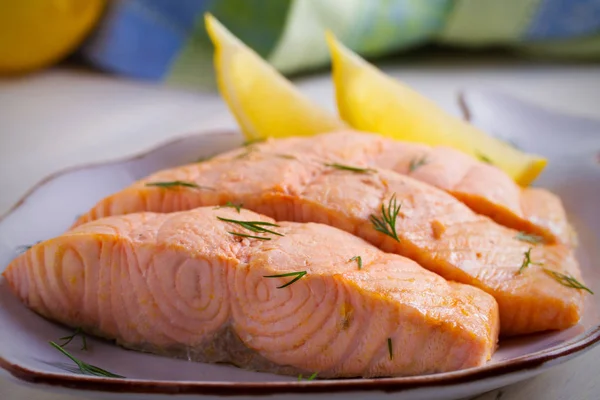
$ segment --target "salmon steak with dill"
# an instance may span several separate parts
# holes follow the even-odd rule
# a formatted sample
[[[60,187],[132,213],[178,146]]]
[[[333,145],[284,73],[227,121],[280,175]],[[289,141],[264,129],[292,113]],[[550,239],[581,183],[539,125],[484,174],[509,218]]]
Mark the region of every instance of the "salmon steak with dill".
[[[422,144],[393,140],[374,134],[348,130],[307,137],[294,137],[283,139],[270,139],[249,144],[243,149],[237,149],[218,156],[220,158],[228,158],[237,157],[247,151],[261,152],[292,156],[302,159],[306,157],[318,157],[328,162],[367,168],[388,169],[413,178],[446,191],[477,213],[488,216],[500,224],[526,233],[534,240],[539,242],[572,244],[576,241],[574,233],[567,220],[565,211],[558,196],[542,188],[521,188],[505,172],[494,166],[482,152],[479,160],[452,148],[441,146],[434,147]]]
[[[249,369],[283,374],[325,377],[360,377],[405,376],[451,371],[483,365],[495,351],[499,327],[498,306],[492,296],[472,286],[447,281],[405,257],[385,253],[356,236],[323,224],[282,222],[236,207],[205,207],[178,213],[139,213],[105,218],[84,224],[60,236],[35,245],[12,262],[3,274],[11,288],[27,306],[45,317],[96,335],[111,339],[128,348],[206,362],[227,362]]]
[[[486,216],[478,213],[450,193],[435,186],[394,171],[361,165],[351,165],[318,156],[257,150],[253,145],[233,153],[202,162],[158,172],[103,200],[78,220],[77,225],[104,217],[147,211],[165,213],[189,210],[197,207],[226,205],[241,206],[281,221],[314,222],[330,225],[354,234],[387,252],[402,255],[449,280],[472,285],[492,295],[499,304],[501,335],[515,335],[568,328],[578,322],[582,314],[584,296],[591,291],[584,284],[570,244],[549,244],[534,235],[502,225]]]

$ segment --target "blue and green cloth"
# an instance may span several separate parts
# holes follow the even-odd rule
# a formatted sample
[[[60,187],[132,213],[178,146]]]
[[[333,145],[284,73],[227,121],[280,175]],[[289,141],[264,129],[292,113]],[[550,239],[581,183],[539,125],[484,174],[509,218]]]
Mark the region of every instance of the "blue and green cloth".
[[[329,57],[323,33],[328,28],[350,48],[367,57],[374,57],[406,51],[430,43],[467,48],[506,47],[533,55],[569,58],[600,58],[600,0],[115,0],[110,2],[100,26],[82,50],[85,57],[100,68],[127,76],[198,88],[212,86],[214,81],[212,62],[213,49],[204,28],[203,14],[209,11],[235,34],[283,73],[290,74],[328,65]]]

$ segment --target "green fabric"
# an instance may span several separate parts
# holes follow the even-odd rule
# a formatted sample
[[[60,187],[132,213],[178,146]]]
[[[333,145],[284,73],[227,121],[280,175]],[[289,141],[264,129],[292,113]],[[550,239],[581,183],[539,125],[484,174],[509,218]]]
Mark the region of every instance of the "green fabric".
[[[286,24],[286,16],[293,0],[218,0],[210,12],[219,20],[235,35],[244,38],[244,42],[265,58],[271,52]],[[203,15],[198,15],[194,30],[179,56],[174,62],[166,78],[167,83],[181,86],[210,87],[216,87],[212,58],[214,48],[206,32]],[[260,25],[256,22],[260,20]]]
[[[195,88],[214,87],[213,48],[205,30],[203,14],[210,11],[232,32],[283,73],[290,74],[328,66],[329,58],[324,32],[329,29],[347,46],[366,57],[375,57],[401,52],[425,44],[448,45],[465,48],[506,47],[530,56],[587,59],[600,59],[600,0],[187,0],[183,1],[149,0],[119,0],[110,3],[95,35],[82,50],[92,63],[115,73]]]
[[[600,34],[587,37],[567,40],[539,42],[532,44],[522,44],[518,47],[520,51],[531,56],[567,59],[588,60],[598,60],[600,57]]]
[[[438,39],[441,43],[471,47],[480,47],[484,46],[514,43],[521,37],[526,29],[531,18],[541,0],[462,0],[457,2],[447,18],[446,24],[439,34]]]

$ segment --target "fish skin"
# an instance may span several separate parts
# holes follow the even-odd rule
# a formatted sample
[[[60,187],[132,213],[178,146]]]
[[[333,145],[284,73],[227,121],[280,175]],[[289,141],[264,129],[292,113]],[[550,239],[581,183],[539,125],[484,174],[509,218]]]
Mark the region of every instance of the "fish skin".
[[[160,212],[181,211],[198,207],[222,205],[228,202],[243,203],[246,208],[281,221],[315,222],[333,226],[359,236],[383,250],[413,259],[423,266],[447,279],[475,286],[493,295],[500,307],[501,335],[515,335],[568,328],[578,322],[582,314],[584,295],[583,291],[563,286],[544,272],[544,268],[571,275],[582,282],[578,264],[570,246],[561,244],[531,244],[514,239],[519,231],[499,225],[487,217],[478,214],[446,192],[407,176],[383,169],[373,173],[358,173],[331,168],[318,158],[284,158],[270,152],[239,150],[238,156],[216,158],[205,162],[158,172],[101,201],[80,219],[79,224],[102,217],[145,211]],[[380,215],[381,204],[386,204],[393,194],[402,206],[396,225],[399,241],[376,231],[370,220],[371,215]],[[182,188],[169,189],[145,186],[150,182],[175,180],[190,181],[214,190]],[[544,266],[532,265],[519,274],[524,255],[530,248],[533,262],[543,262]]]
[[[275,222],[270,218],[245,210],[203,208],[168,214],[143,213],[105,218],[79,226],[58,237],[38,244],[14,260],[3,274],[12,289],[31,309],[48,318],[111,339],[124,346],[162,354],[183,356],[181,349],[197,361],[230,362],[245,368],[290,374],[318,371],[320,377],[359,377],[404,376],[450,371],[482,365],[490,358],[496,347],[499,326],[498,307],[492,296],[471,286],[447,281],[406,258],[383,252],[359,238],[329,226],[311,223],[282,222],[272,229],[285,236],[268,235],[269,241],[234,236],[227,232],[242,230],[237,224],[220,221],[217,217],[248,221]],[[286,288],[277,289],[292,278],[264,278],[297,270],[307,271],[307,275]],[[363,265],[360,271],[350,257],[361,254]],[[387,338],[393,341],[393,358],[388,355]]]

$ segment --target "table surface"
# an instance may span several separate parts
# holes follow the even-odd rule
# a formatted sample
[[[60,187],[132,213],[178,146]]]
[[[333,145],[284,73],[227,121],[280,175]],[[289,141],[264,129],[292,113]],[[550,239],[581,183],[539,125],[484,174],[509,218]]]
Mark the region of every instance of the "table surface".
[[[169,139],[194,132],[216,129],[235,129],[235,123],[217,94],[189,91],[132,81],[77,69],[60,68],[24,78],[0,81],[0,215],[5,213],[30,187],[47,175],[70,166],[117,159],[143,151]],[[413,62],[383,66],[387,72],[407,82],[451,112],[458,114],[456,95],[460,90],[472,87],[487,87],[494,88],[555,109],[600,118],[600,65],[555,64],[494,60],[480,62],[453,61],[435,62]],[[600,386],[597,382],[597,372],[600,367],[600,346],[580,357],[554,368],[534,378],[479,396],[477,400],[516,399],[600,399]],[[333,92],[329,76],[322,74],[297,79],[296,83],[306,94],[327,108],[334,109]],[[0,399],[21,400],[59,400],[65,396],[29,389],[0,378]]]

